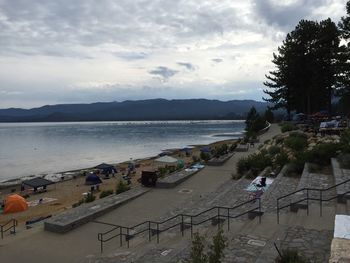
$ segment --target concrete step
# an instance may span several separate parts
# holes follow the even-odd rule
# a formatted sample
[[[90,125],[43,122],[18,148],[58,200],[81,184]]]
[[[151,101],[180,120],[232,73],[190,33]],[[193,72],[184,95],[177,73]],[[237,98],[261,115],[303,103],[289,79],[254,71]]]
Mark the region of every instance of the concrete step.
[[[296,225],[299,225],[308,228],[322,230],[333,230],[334,228],[334,222],[336,211],[336,207],[330,206],[323,206],[322,209],[322,215],[321,217],[320,211],[320,207],[317,205],[310,205],[309,208],[309,213],[307,216],[307,210],[301,209],[299,209],[294,221],[292,222]]]

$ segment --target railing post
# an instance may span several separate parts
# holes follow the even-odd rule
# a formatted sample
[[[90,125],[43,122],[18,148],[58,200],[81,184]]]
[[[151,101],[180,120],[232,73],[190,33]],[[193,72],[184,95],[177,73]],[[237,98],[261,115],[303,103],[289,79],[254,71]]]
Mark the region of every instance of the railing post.
[[[184,223],[183,214],[181,214],[181,228],[182,236],[184,236]]]
[[[230,208],[227,208],[227,216],[228,228],[228,232],[230,229]]]
[[[129,226],[127,229],[127,248],[129,248],[129,242],[130,238],[129,233]]]
[[[277,199],[277,224],[279,224],[279,199]]]
[[[103,252],[103,247],[102,234],[100,233],[98,233],[98,240],[100,240],[100,249],[102,255]]]
[[[322,190],[320,190],[320,217],[322,217],[322,198],[323,198],[322,194]]]
[[[151,240],[151,221],[148,221],[148,227],[149,239],[149,243]]]
[[[218,207],[217,212],[218,212],[217,215],[218,225],[217,223],[218,227],[218,232],[220,228],[220,207]]]
[[[193,217],[191,216],[190,215],[191,219],[190,221],[191,225],[191,240],[193,237]]]
[[[3,226],[1,226],[1,237],[3,240]]]
[[[159,243],[159,224],[157,221],[157,243]]]
[[[13,225],[14,233],[15,235],[16,231],[17,222],[14,218],[13,221]]]
[[[307,196],[307,215],[309,215],[309,190],[307,187],[307,194],[306,192]]]
[[[122,245],[122,227],[120,227],[120,248]]]
[[[261,200],[259,197],[258,201],[259,199],[259,225],[261,222]]]

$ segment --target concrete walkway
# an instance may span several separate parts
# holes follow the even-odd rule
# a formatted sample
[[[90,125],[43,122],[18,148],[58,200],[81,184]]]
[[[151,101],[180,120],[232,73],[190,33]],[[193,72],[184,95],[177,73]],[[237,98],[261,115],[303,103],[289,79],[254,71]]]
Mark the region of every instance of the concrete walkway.
[[[30,230],[22,230],[15,236],[0,240],[0,262],[48,262],[52,263],[59,262],[85,262],[93,255],[99,253],[99,244],[97,240],[97,233],[109,230],[112,227],[91,222],[64,235],[46,232],[41,227]],[[255,148],[250,148],[248,152],[237,153],[221,167],[206,167],[183,183],[172,189],[153,189],[139,198],[136,199],[97,219],[101,221],[129,226],[148,220],[155,219],[170,212],[183,204],[188,200],[202,196],[214,191],[221,185],[231,179],[231,174],[235,172],[237,162],[241,157],[246,156],[256,150],[259,144],[256,144]],[[260,142],[262,143],[280,133],[280,128],[276,125],[272,125],[269,131],[260,137]],[[119,242],[113,240],[109,246],[106,246],[106,253],[113,251],[118,247]],[[184,189],[191,190],[182,192],[180,191]]]

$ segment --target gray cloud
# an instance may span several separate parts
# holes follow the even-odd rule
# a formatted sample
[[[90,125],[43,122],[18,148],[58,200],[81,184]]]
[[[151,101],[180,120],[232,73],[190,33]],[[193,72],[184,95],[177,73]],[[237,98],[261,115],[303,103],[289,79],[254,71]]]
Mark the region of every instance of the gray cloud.
[[[179,72],[176,70],[174,70],[164,66],[158,66],[156,69],[149,71],[150,74],[159,76],[166,80],[172,77],[173,76]]]
[[[118,57],[127,60],[137,60],[144,59],[148,57],[148,54],[144,52],[114,52],[113,54]]]
[[[223,59],[219,58],[215,58],[211,60],[216,63],[220,63],[223,62]]]
[[[258,17],[265,21],[270,25],[279,27],[283,29],[288,30],[295,27],[298,22],[302,19],[306,19],[310,17],[313,11],[318,7],[327,4],[328,0],[303,0],[297,1],[293,3],[288,4],[283,4],[282,0],[281,4],[277,4],[271,0],[262,1],[260,0],[255,0],[255,7],[256,13]]]
[[[226,31],[230,31],[240,23],[235,10],[229,6],[220,9],[218,4],[214,2],[206,4],[193,0],[169,1],[149,1],[137,0],[133,1],[125,0],[114,1],[110,0],[103,0],[96,2],[92,0],[80,1],[63,0],[59,1],[53,0],[42,1],[38,0],[29,1],[11,0],[2,0],[0,4],[0,52],[12,54],[21,51],[28,53],[41,53],[46,55],[49,49],[58,45],[62,47],[61,52],[70,52],[79,46],[90,47],[107,44],[126,45],[147,49],[172,46],[182,39],[196,39],[211,35],[221,34]]]
[[[186,68],[187,70],[192,71],[196,70],[197,67],[194,65],[188,62],[177,62],[177,64]]]

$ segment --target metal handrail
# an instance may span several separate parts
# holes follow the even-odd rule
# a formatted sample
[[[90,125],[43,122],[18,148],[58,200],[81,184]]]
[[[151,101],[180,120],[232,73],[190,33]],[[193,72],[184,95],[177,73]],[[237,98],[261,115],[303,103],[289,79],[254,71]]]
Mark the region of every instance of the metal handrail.
[[[1,239],[3,239],[4,235],[4,233],[12,229],[13,229],[13,233],[16,233],[16,226],[18,225],[18,221],[16,219],[12,219],[10,220],[4,224],[2,225],[0,225]],[[11,222],[12,224],[12,225],[8,227],[8,228],[4,230],[5,227],[10,224]]]
[[[347,180],[329,187],[327,188],[303,188],[287,194],[279,197],[277,199],[277,222],[279,225],[279,211],[283,209],[302,202],[307,200],[307,216],[309,213],[309,201],[319,201],[320,203],[320,216],[322,216],[322,202],[326,202],[334,199],[338,197],[340,195],[336,194],[336,195],[325,200],[323,193],[332,189],[350,182],[350,179],[347,179]],[[289,204],[281,206],[279,204],[280,200],[300,192],[304,192],[306,189],[306,198],[301,199],[297,201],[290,202]],[[319,198],[310,197],[309,195],[309,191],[318,191],[319,193]],[[348,191],[341,194],[343,196],[349,193],[350,193],[350,191]]]
[[[120,246],[122,246],[122,239],[124,235],[126,238],[127,245],[129,248],[129,240],[133,237],[144,232],[148,231],[148,238],[151,242],[151,236],[155,234],[157,235],[157,243],[159,243],[159,234],[175,227],[181,226],[182,237],[184,234],[185,226],[189,226],[191,229],[191,239],[193,235],[193,226],[196,226],[202,224],[215,218],[227,218],[228,226],[228,231],[230,228],[229,219],[233,218],[237,218],[250,212],[257,210],[261,213],[261,203],[260,198],[255,198],[240,204],[233,207],[215,206],[194,215],[184,214],[181,213],[166,219],[160,222],[152,221],[145,221],[131,227],[126,227],[118,225],[107,223],[95,221],[96,223],[100,223],[113,226],[111,230],[104,232],[98,234],[98,241],[100,241],[100,246],[101,254],[103,251],[103,244],[115,238],[120,237]],[[230,211],[234,210],[244,205],[257,202],[255,201],[259,200],[257,207],[252,208],[237,215],[231,216]],[[215,209],[217,209],[217,213],[215,216],[211,216],[200,222],[194,222],[193,218],[197,217]],[[181,221],[166,227],[162,229],[160,226],[176,218],[180,218]],[[135,233],[130,233],[130,231],[142,225],[146,225],[146,227]],[[114,231],[118,231],[118,233],[108,238],[103,238],[108,234]],[[224,209],[228,211],[226,215],[220,213],[220,209]],[[185,218],[189,218],[191,220],[189,222],[185,222]],[[261,222],[261,215],[259,212],[259,222]],[[218,228],[220,224],[220,220],[218,226]],[[153,226],[156,225],[156,228]]]

